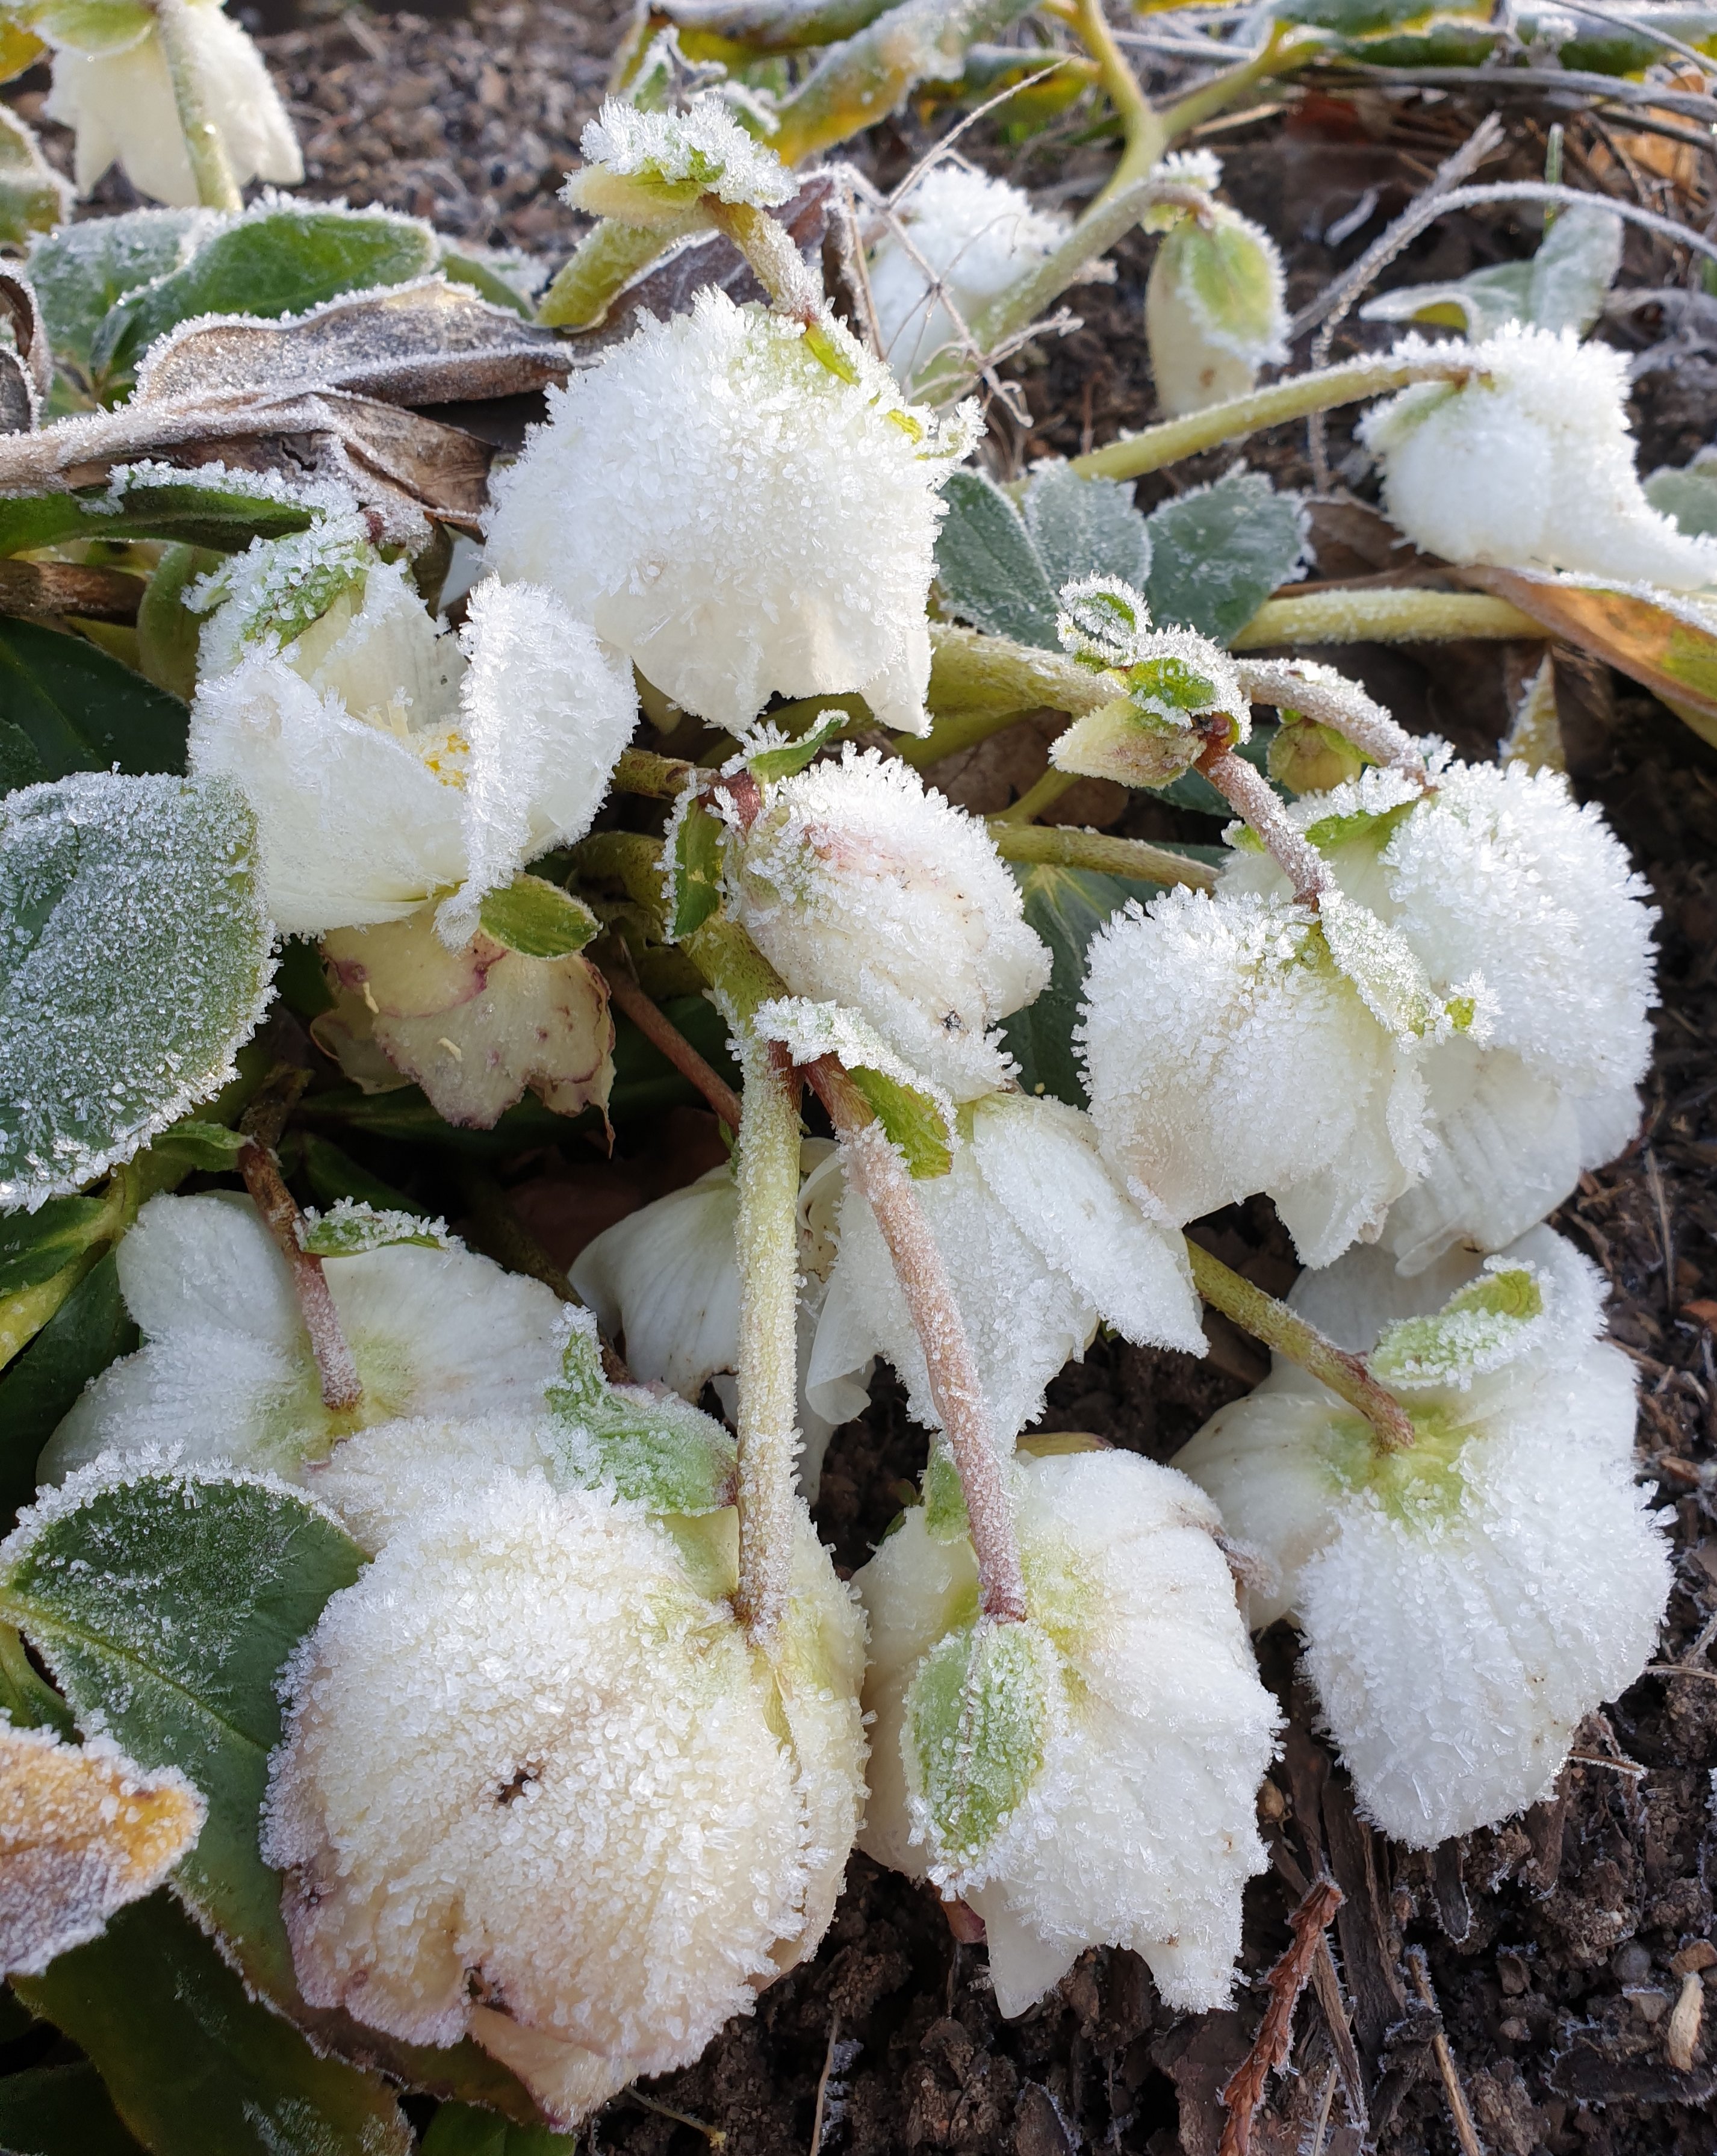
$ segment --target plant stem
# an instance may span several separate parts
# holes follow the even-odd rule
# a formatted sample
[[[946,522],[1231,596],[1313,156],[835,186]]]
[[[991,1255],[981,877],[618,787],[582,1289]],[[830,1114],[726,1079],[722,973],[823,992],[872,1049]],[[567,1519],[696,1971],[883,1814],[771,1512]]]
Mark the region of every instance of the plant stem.
[[[694,1085],[730,1130],[738,1132],[741,1127],[741,1102],[733,1091],[672,1022],[624,967],[623,960],[600,968],[612,999],[675,1069]]]
[[[823,312],[823,294],[784,228],[765,210],[749,203],[727,203],[712,192],[701,198],[700,207],[715,228],[724,234],[746,259],[777,311],[808,325],[817,322]]]
[[[1099,67],[1103,87],[1125,129],[1125,145],[1122,157],[1093,207],[1096,209],[1147,175],[1160,161],[1170,138],[1161,115],[1153,107],[1111,32],[1102,0],[1078,0],[1074,28]]]
[[[1281,1302],[1232,1270],[1193,1238],[1185,1239],[1194,1283],[1203,1299],[1285,1359],[1294,1363],[1370,1420],[1381,1445],[1389,1450],[1408,1450],[1416,1440],[1411,1419],[1394,1397],[1372,1377],[1363,1357],[1345,1351]]]
[[[1469,364],[1431,357],[1415,359],[1368,358],[1299,376],[1121,438],[1103,448],[1070,460],[1069,469],[1081,476],[1125,480],[1152,472],[1188,456],[1284,422],[1430,380],[1463,382],[1473,372]]]
[[[1166,143],[1171,142],[1228,109],[1248,89],[1294,71],[1323,49],[1323,41],[1315,33],[1305,33],[1292,25],[1275,24],[1263,49],[1248,60],[1220,74],[1161,109],[1159,116]]]
[[[932,664],[927,700],[932,711],[947,711],[958,721],[958,737],[951,745],[962,747],[983,737],[974,730],[980,711],[994,713],[999,727],[1033,710],[1048,706],[1079,716],[1112,701],[1124,688],[1113,675],[1084,666],[1070,656],[965,628],[931,623]],[[905,737],[898,744],[920,769],[949,751],[938,744],[944,737],[935,727],[927,737]]]
[[[734,1159],[738,1192],[736,1241],[741,1280],[737,1403],[739,1571],[735,1609],[755,1642],[766,1647],[785,1614],[795,1537],[794,1461],[800,1436],[796,1425],[797,1386],[797,1204],[800,1152],[799,1083],[783,1053],[746,1030],[744,1035],[744,1107]]]
[[[1267,600],[1230,644],[1237,653],[1281,645],[1352,642],[1413,643],[1463,639],[1544,640],[1544,626],[1509,602],[1483,594],[1408,587],[1361,589],[1339,588]]]
[[[157,28],[199,203],[203,207],[234,213],[243,209],[243,201],[218,125],[209,111],[186,0],[155,0]]]
[[[1078,782],[1079,774],[1062,771],[1052,766],[1017,800],[992,820],[999,823],[1024,825],[1051,806]]]
[[[611,778],[615,790],[662,798],[674,798],[689,782],[698,767],[688,761],[629,747],[622,751]]]
[[[1325,674],[1310,673],[1300,664],[1290,661],[1242,661],[1236,669],[1243,692],[1251,702],[1291,711],[1343,734],[1376,762],[1402,771],[1423,786],[1429,786],[1428,774],[1417,743],[1382,706],[1376,704],[1358,684]]]
[[[585,235],[550,284],[538,307],[536,321],[542,326],[575,329],[593,328],[603,321],[613,300],[628,282],[655,259],[680,234],[660,226],[633,226],[606,218]],[[700,219],[690,213],[683,230],[697,230]]]
[[[1148,843],[1069,826],[1028,824],[990,819],[987,828],[1000,856],[1010,861],[1046,864],[1105,873],[1161,885],[1184,885],[1197,891],[1214,889],[1218,870],[1207,863]]]
[[[1202,755],[1196,767],[1228,800],[1289,877],[1299,902],[1315,908],[1321,895],[1334,882],[1330,872],[1316,850],[1289,823],[1274,789],[1250,762],[1229,750],[1215,747]]]
[[[254,1203],[285,1260],[320,1374],[322,1404],[331,1410],[356,1408],[362,1398],[361,1379],[325,1276],[321,1259],[304,1250],[299,1241],[300,1211],[285,1184],[272,1147],[252,1135],[238,1156],[238,1167]]]

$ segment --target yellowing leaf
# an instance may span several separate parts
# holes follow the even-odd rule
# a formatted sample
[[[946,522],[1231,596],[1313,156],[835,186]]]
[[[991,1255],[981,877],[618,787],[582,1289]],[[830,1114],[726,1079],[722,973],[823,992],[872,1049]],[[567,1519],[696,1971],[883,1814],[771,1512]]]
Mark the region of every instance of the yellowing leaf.
[[[58,1954],[99,1936],[117,1909],[152,1892],[197,1839],[207,1813],[204,1800],[190,1782],[174,1768],[146,1773],[108,1739],[79,1746],[65,1743],[48,1729],[23,1729],[0,1722],[0,1958],[7,1974],[39,1974]]]

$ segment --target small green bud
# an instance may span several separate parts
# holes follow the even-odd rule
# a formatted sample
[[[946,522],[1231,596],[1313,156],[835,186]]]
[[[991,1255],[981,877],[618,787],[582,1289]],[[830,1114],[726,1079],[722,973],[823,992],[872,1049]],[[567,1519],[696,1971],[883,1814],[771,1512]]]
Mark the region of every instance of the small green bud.
[[[1297,794],[1329,792],[1357,778],[1367,761],[1361,750],[1336,730],[1292,712],[1284,712],[1284,721],[1268,748],[1268,768],[1270,778]]]

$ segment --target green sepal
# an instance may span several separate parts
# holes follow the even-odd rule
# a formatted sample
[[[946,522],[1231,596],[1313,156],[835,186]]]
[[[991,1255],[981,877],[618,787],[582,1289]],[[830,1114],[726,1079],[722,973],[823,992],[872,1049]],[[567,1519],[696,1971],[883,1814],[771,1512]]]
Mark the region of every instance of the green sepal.
[[[1411,798],[1379,811],[1360,810],[1323,818],[1309,826],[1304,834],[1307,841],[1322,853],[1366,840],[1380,851],[1418,803]]]
[[[933,1541],[946,1545],[966,1538],[970,1536],[970,1520],[963,1491],[953,1456],[945,1438],[933,1438],[922,1481],[925,1527]]]
[[[935,1178],[950,1173],[952,1166],[951,1133],[941,1105],[933,1096],[873,1066],[854,1065],[848,1074],[870,1106],[889,1141],[902,1154],[915,1179]]]
[[[450,1247],[450,1238],[443,1228],[415,1212],[379,1209],[367,1204],[347,1199],[337,1201],[326,1213],[305,1214],[299,1230],[300,1245],[306,1253],[324,1259],[340,1259],[392,1246],[411,1246],[443,1250]]]
[[[848,721],[848,711],[839,708],[823,714],[806,733],[791,741],[747,758],[747,768],[761,785],[791,777],[807,767]]]
[[[671,939],[679,942],[696,931],[717,911],[720,902],[725,830],[721,819],[699,798],[687,803],[674,831],[673,910],[669,932]]]
[[[602,1373],[594,1322],[577,1316],[563,1349],[561,1380],[546,1389],[546,1400],[556,1430],[556,1465],[566,1480],[587,1488],[609,1487],[657,1513],[697,1517],[732,1507],[735,1489],[736,1447],[723,1426],[674,1395],[655,1396],[638,1388],[610,1386]]]
[[[1181,219],[1161,243],[1162,274],[1174,281],[1212,338],[1240,352],[1263,353],[1279,333],[1279,264],[1268,240],[1258,231],[1218,208],[1209,223],[1190,216]]]
[[[924,1809],[933,1854],[941,1865],[965,1869],[978,1866],[1029,1792],[1047,1759],[1060,1706],[1061,1680],[1058,1656],[1046,1634],[1034,1622],[999,1623],[982,1618],[945,1636],[920,1662],[906,1695],[905,1744],[913,1794]]]
[[[577,953],[599,932],[601,924],[597,915],[584,902],[559,886],[539,876],[520,873],[509,885],[484,893],[479,907],[479,924],[483,932],[510,950],[533,958],[551,960]]]
[[[1383,1329],[1368,1361],[1373,1374],[1386,1385],[1409,1389],[1448,1384],[1463,1388],[1474,1373],[1511,1359],[1522,1343],[1525,1332],[1543,1316],[1545,1306],[1540,1279],[1532,1267],[1494,1265],[1453,1295],[1438,1312],[1402,1320]]]

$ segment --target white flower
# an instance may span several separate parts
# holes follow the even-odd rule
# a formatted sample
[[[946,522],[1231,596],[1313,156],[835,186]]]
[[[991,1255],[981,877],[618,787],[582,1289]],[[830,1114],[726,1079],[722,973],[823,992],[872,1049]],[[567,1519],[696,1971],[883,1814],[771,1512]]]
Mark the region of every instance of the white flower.
[[[874,1717],[869,1799],[860,1845],[874,1858],[963,1897],[986,1922],[997,2001],[1004,2015],[1019,2015],[1044,1994],[1091,1944],[1123,1945],[1143,1955],[1169,2005],[1198,2010],[1227,2004],[1240,1935],[1242,1887],[1266,1865],[1255,1825],[1256,1791],[1272,1754],[1277,1716],[1249,1654],[1228,1568],[1214,1539],[1216,1510],[1180,1475],[1117,1450],[1020,1460],[1012,1479],[1030,1619],[1025,1625],[975,1627],[977,1575],[969,1542],[916,1507],[856,1577],[872,1626],[864,1705]],[[967,1722],[964,1787],[951,1790],[935,1753],[951,1709],[967,1704],[946,1681],[986,1631],[992,1693]]]
[[[1602,1342],[1601,1283],[1593,1267],[1547,1229],[1539,1227],[1482,1271],[1470,1253],[1451,1253],[1430,1271],[1405,1281],[1381,1252],[1354,1251],[1325,1273],[1304,1275],[1289,1301],[1344,1348],[1376,1351],[1372,1363],[1414,1419],[1418,1441],[1407,1451],[1381,1451],[1366,1422],[1304,1373],[1281,1363],[1250,1397],[1220,1411],[1176,1460],[1219,1503],[1227,1530],[1274,1563],[1276,1586],[1252,1599],[1255,1626],[1292,1610],[1305,1636],[1309,1671],[1365,1811],[1394,1839],[1422,1848],[1515,1814],[1549,1790],[1581,1719],[1628,1686],[1652,1653],[1671,1577],[1663,1542],[1633,1481],[1634,1378],[1623,1355]]]
[[[730,1415],[735,1410],[739,1351],[739,1276],[735,1240],[738,1194],[730,1165],[725,1163],[628,1216],[587,1244],[571,1267],[572,1285],[621,1348],[634,1377],[659,1383],[694,1404],[712,1380]],[[797,1418],[803,1440],[798,1466],[801,1488],[814,1502],[828,1439],[838,1423],[863,1410],[864,1400],[833,1417],[820,1413],[806,1397],[803,1376],[835,1253],[833,1214],[839,1193],[838,1177],[817,1172],[834,1152],[828,1141],[807,1140],[802,1149],[808,1174],[799,1200],[798,1349],[802,1377]]]
[[[137,191],[172,207],[193,208],[199,200],[160,36],[152,22],[128,44],[81,50],[74,37],[56,35],[57,24],[78,11],[49,10],[40,27],[54,48],[52,86],[43,114],[75,130],[74,172],[78,193],[87,197],[112,162],[118,162]],[[185,0],[182,19],[208,113],[218,131],[235,182],[242,187],[254,178],[295,186],[304,178],[304,165],[292,124],[260,54],[246,33],[223,12],[218,0]]]
[[[498,1446],[511,1445],[506,1420],[542,1414],[544,1388],[560,1374],[561,1305],[548,1289],[450,1242],[442,1249],[401,1243],[325,1261],[325,1275],[364,1389],[356,1409],[331,1410],[323,1405],[318,1373],[284,1260],[249,1199],[233,1193],[152,1198],[117,1248],[118,1284],[145,1344],[100,1374],[59,1424],[41,1458],[42,1477],[54,1481],[107,1451],[127,1457],[150,1447],[176,1448],[182,1458],[274,1471],[311,1485],[316,1465],[353,1431],[405,1418],[436,1425],[484,1417]]]
[[[450,948],[470,937],[479,900],[541,852],[582,836],[602,803],[613,764],[636,724],[636,697],[628,675],[548,591],[488,579],[476,588],[459,638],[435,628],[400,564],[384,562],[338,517],[290,540],[259,543],[205,588],[204,599],[223,601],[204,630],[202,675],[190,723],[192,770],[231,775],[257,808],[270,911],[288,934],[398,921],[452,886],[438,923]]]
[[[1391,1204],[1411,1184],[1424,1159],[1423,1100],[1417,1040],[1380,1021],[1359,986],[1335,963],[1325,930],[1304,906],[1236,891],[1212,897],[1178,890],[1115,916],[1089,945],[1084,1019],[1079,1029],[1092,1115],[1106,1159],[1143,1204],[1156,1202],[1182,1222],[1259,1191],[1269,1192],[1307,1263],[1328,1263],[1354,1240],[1377,1235]]]
[[[1100,1159],[1089,1118],[1052,1099],[997,1093],[980,1101],[961,1116],[966,1131],[948,1174],[918,1180],[913,1187],[941,1253],[981,1372],[996,1445],[1007,1452],[1018,1431],[1042,1411],[1046,1383],[1089,1345],[1101,1320],[1130,1340],[1204,1353],[1205,1343],[1181,1236],[1140,1212]],[[929,1427],[938,1424],[922,1349],[879,1229],[861,1194],[849,1188],[840,1208],[838,1250],[812,1352],[807,1389],[813,1404],[830,1404],[827,1388],[855,1383],[874,1354],[883,1354],[906,1384],[911,1415]]]
[[[668,1527],[607,1491],[554,1490],[539,1476],[505,1475],[419,1517],[389,1543],[357,1584],[334,1597],[289,1670],[293,1702],[264,1816],[264,1858],[289,1873],[285,1913],[304,1996],[411,2041],[445,2046],[468,2034],[515,2068],[560,2123],[569,2126],[631,2079],[685,2064],[776,1974],[814,1947],[832,1912],[862,1799],[862,1621],[801,1510],[786,1642],[771,1663],[750,1648],[727,1603],[699,1584]]]
[[[1430,1146],[1420,1179],[1392,1209],[1382,1240],[1411,1272],[1460,1239],[1492,1250],[1511,1242],[1570,1194],[1581,1170],[1608,1161],[1631,1140],[1638,1122],[1637,1086],[1649,1061],[1653,968],[1648,890],[1596,808],[1577,806],[1558,773],[1439,762],[1428,795],[1398,774],[1374,770],[1327,794],[1303,797],[1285,811],[1291,823],[1312,835],[1349,898],[1363,905],[1417,960],[1433,994],[1455,1003],[1482,987],[1483,1024],[1432,1030],[1422,1053]],[[1223,889],[1285,889],[1273,862],[1243,854],[1224,871]]]
[[[798,184],[776,154],[743,131],[720,95],[709,91],[694,99],[683,114],[650,110],[612,96],[606,100],[597,117],[586,123],[580,142],[586,168],[570,175],[561,192],[563,201],[594,216],[613,215],[633,223],[678,218],[707,191],[725,203],[766,208],[792,201]]]
[[[647,321],[631,339],[549,394],[550,423],[533,433],[519,462],[496,477],[486,561],[502,577],[546,583],[678,704],[734,732],[749,724],[776,690],[792,697],[852,690],[864,694],[880,724],[923,732],[930,656],[925,607],[942,506],[935,491],[951,463],[971,444],[969,418],[946,434],[901,401],[891,378],[837,322],[825,322],[823,335],[854,378],[848,381],[822,362],[797,322],[735,303],[712,288],[669,322]]]
[[[856,1009],[910,1065],[962,1100],[1006,1082],[1012,1067],[992,1029],[1048,985],[1050,954],[1024,922],[1020,891],[982,826],[932,790],[904,762],[847,747],[838,762],[823,762],[767,788],[762,812],[747,834],[729,838],[729,903],[796,996]]]
[[[889,225],[870,254],[869,276],[881,349],[897,377],[908,384],[966,373],[969,355],[948,303],[971,331],[985,306],[1043,263],[1069,229],[1069,220],[1062,213],[1041,212],[1017,187],[946,162],[926,172],[894,213],[900,231]]]
[[[1625,410],[1627,357],[1602,344],[1581,344],[1574,335],[1511,324],[1475,347],[1407,339],[1397,353],[1469,362],[1475,373],[1463,386],[1419,382],[1366,414],[1360,436],[1381,462],[1388,514],[1416,543],[1453,562],[1564,571],[1691,591],[1717,582],[1717,543],[1686,535],[1648,502],[1638,475]]]

